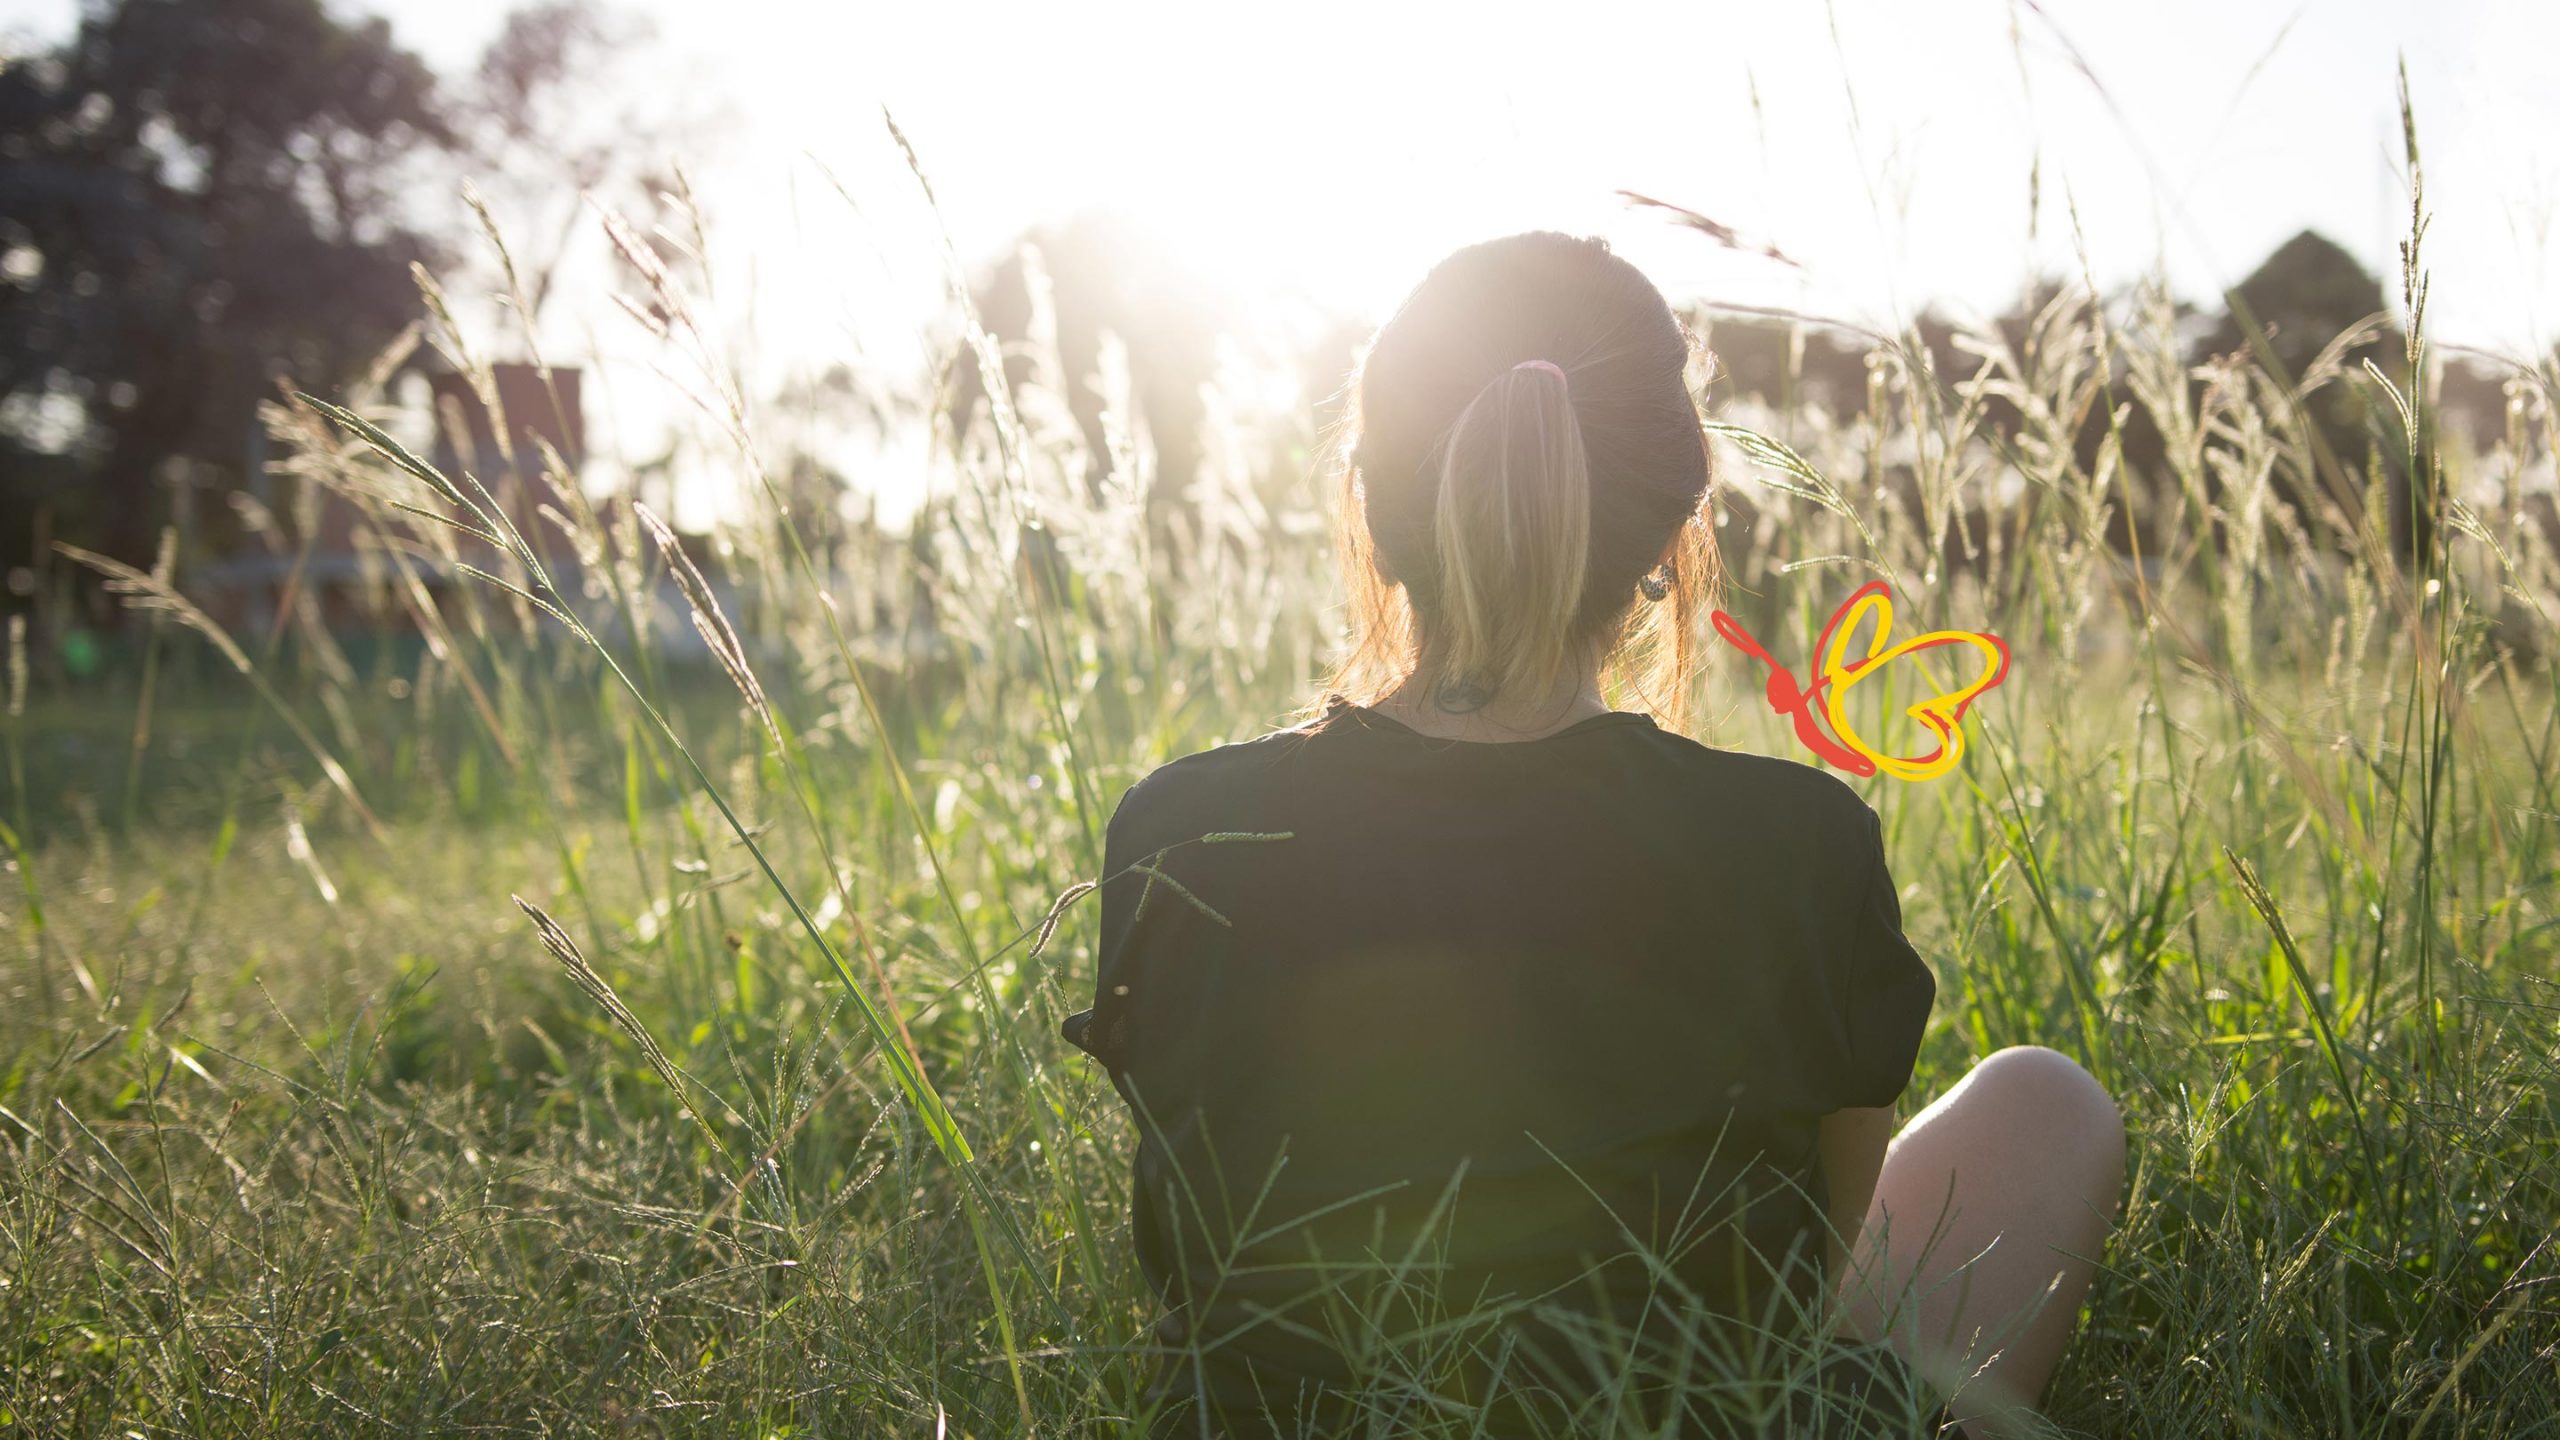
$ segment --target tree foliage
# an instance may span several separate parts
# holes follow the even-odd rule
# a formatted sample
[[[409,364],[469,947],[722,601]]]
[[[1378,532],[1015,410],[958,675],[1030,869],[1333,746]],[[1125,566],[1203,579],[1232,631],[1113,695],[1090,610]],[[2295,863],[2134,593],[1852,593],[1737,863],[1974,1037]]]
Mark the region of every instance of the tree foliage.
[[[218,533],[221,495],[247,484],[262,458],[255,408],[283,378],[324,394],[350,380],[422,311],[412,267],[460,259],[457,180],[474,174],[500,223],[518,231],[533,304],[548,288],[585,195],[641,171],[631,159],[666,133],[588,93],[647,32],[588,0],[534,0],[505,17],[475,69],[442,81],[377,18],[345,16],[322,0],[90,0],[72,34],[52,49],[0,67],[0,555],[21,562],[45,531],[137,565],[148,564],[180,494],[206,498],[198,513]]]
[[[0,444],[8,447],[7,525],[23,533],[38,506],[54,508],[56,530],[129,561],[147,561],[168,506],[166,482],[230,487],[254,460],[254,405],[282,373],[326,383],[372,355],[414,315],[410,265],[436,255],[405,185],[417,159],[452,141],[431,72],[377,20],[340,21],[315,0],[124,0],[91,8],[63,46],[0,74]],[[23,556],[25,534],[0,538]]]

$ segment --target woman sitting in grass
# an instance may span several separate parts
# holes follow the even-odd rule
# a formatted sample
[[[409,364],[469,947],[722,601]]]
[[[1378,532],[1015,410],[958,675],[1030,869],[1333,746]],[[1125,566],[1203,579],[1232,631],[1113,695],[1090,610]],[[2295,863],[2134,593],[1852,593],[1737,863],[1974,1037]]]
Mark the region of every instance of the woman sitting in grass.
[[[1306,724],[1167,764],[1128,793],[1109,826],[1097,997],[1068,1036],[1103,1062],[1138,1118],[1133,1227],[1138,1262],[1165,1302],[1145,1421],[1164,1434],[2019,1434],[2062,1353],[2119,1200],[2125,1140],[2111,1097],[2070,1058],[2035,1046],[1991,1054],[1894,1134],[1935,986],[1904,934],[1877,817],[1846,784],[1798,763],[1709,749],[1682,734],[1697,611],[1713,582],[1708,455],[1686,375],[1693,348],[1657,289],[1601,242],[1535,232],[1464,248],[1435,267],[1376,336],[1361,367],[1341,526],[1353,628],[1349,658]]]

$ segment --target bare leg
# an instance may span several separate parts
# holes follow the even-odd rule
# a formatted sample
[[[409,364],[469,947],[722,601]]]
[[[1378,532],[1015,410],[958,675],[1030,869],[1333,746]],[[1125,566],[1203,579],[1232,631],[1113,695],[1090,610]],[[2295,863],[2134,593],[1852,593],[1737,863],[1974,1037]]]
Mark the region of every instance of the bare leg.
[[[2059,1362],[2119,1205],[2125,1170],[2125,1131],[2115,1104],[2099,1083],[2072,1059],[2043,1047],[2013,1047],[1988,1057],[1907,1124],[1889,1146],[1859,1244],[1859,1261],[1844,1275],[1841,1289],[1850,1327],[1869,1338],[1886,1337],[1917,1373],[1954,1396],[1951,1409],[1977,1440],[2031,1432],[2014,1414],[2038,1400]]]

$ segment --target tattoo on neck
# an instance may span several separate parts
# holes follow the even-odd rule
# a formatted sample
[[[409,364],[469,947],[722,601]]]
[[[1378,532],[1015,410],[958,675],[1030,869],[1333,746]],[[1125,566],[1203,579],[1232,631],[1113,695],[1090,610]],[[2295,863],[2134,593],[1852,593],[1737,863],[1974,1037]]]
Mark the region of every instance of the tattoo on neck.
[[[1444,683],[1436,688],[1433,699],[1436,707],[1445,713],[1456,714],[1472,713],[1485,707],[1492,698],[1492,692],[1482,684],[1473,680],[1461,678]]]

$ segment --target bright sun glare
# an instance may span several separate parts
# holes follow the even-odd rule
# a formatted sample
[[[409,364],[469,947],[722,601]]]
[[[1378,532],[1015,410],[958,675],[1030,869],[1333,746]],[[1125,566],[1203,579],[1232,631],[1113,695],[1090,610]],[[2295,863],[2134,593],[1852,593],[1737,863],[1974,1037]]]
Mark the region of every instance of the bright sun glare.
[[[1538,224],[1606,233],[1674,290],[1890,324],[1934,299],[1994,310],[2033,272],[2095,275],[2111,285],[2165,263],[2185,291],[2211,295],[2300,228],[2319,228],[2386,270],[2407,202],[2392,165],[2393,69],[2404,49],[2426,120],[2446,286],[2435,302],[2442,325],[2512,345],[2545,338],[2535,306],[2552,279],[2547,199],[2560,181],[2560,101],[2517,60],[2537,34],[2560,46],[2560,19],[2492,5],[2407,36],[2380,7],[2355,3],[2298,18],[2204,5],[2173,26],[2156,14],[2018,12],[2008,5],[1792,7],[1604,4],[1564,25],[1552,6],[1378,7],[1325,1],[1284,10],[1200,5],[799,7],[663,7],[666,35],[740,116],[729,234],[809,230],[830,204],[803,153],[840,176],[866,211],[860,231],[814,256],[819,267],[864,275],[855,304],[938,299],[942,264],[878,117],[887,106],[917,145],[961,253],[981,261],[1029,223],[1084,212],[1118,213],[1219,285],[1377,314],[1437,256],[1468,240]],[[1693,207],[1785,252],[1801,269],[1722,249],[1622,205],[1623,188]],[[2292,140],[2305,131],[2368,137],[2305,154]]]
[[[2292,14],[2229,5],[2023,8],[1994,1],[1924,8],[1851,0],[1833,6],[1645,5],[1363,6],[1328,0],[1283,9],[1169,4],[816,7],[755,0],[711,7],[644,0],[679,83],[728,116],[697,167],[734,320],[768,370],[849,363],[875,383],[914,383],[949,337],[944,232],[976,275],[1029,227],[1077,216],[1117,216],[1173,268],[1230,297],[1375,318],[1450,248],[1527,227],[1602,233],[1679,299],[1775,307],[1890,331],[1932,303],[1979,315],[2002,309],[2031,275],[2089,277],[2111,288],[2164,267],[2180,293],[2208,301],[2297,231],[2316,228],[2386,275],[2407,215],[2392,90],[2405,60],[2425,129],[2438,282],[2429,317],[2439,336],[2525,354],[2551,344],[2545,301],[2560,275],[2548,232],[2560,176],[2560,102],[2529,57],[2560,51],[2560,8],[2488,1],[2413,25],[2379,0],[2345,0]],[[384,0],[402,32],[469,52],[468,26],[428,0]],[[1751,246],[1728,249],[1623,202],[1624,189],[1655,196],[1730,224]],[[931,215],[880,118],[885,109],[913,142],[940,204]]]

